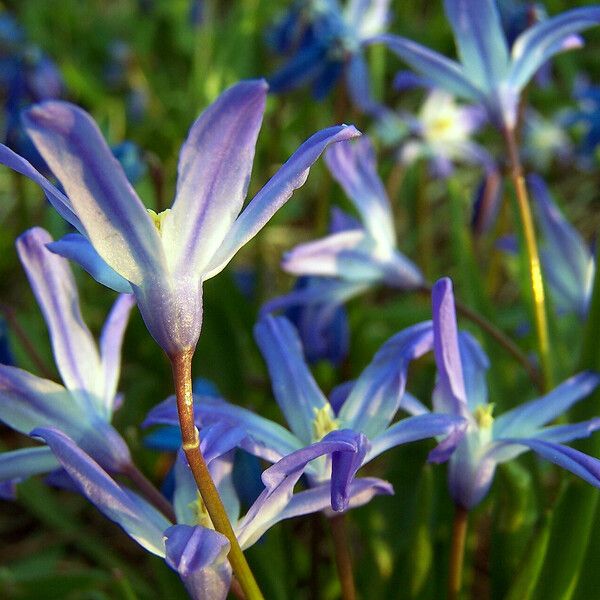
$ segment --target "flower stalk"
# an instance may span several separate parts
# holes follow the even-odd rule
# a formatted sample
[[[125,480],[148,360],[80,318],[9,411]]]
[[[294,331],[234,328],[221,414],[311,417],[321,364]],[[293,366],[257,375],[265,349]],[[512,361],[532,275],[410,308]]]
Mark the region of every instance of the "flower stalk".
[[[449,566],[448,587],[448,600],[458,600],[462,585],[463,566],[468,525],[468,510],[456,503],[453,525]]]
[[[550,350],[546,302],[540,261],[532,213],[520,158],[514,129],[506,127],[503,132],[509,159],[509,174],[514,186],[520,218],[523,230],[526,254],[529,270],[529,276],[532,295],[536,334],[545,391],[553,388],[553,375]]]
[[[347,530],[345,513],[343,513],[330,518],[329,521],[333,539],[335,560],[342,591],[342,596],[343,600],[356,600],[356,594],[353,573],[352,563]]]
[[[193,354],[193,350],[189,349],[170,357],[176,394],[178,412],[182,437],[182,446],[200,494],[216,531],[224,535],[230,541],[230,550],[228,556],[235,576],[248,600],[263,600],[263,596],[252,573],[238,542],[235,534],[201,451],[198,431],[195,425],[192,389],[191,367]]]

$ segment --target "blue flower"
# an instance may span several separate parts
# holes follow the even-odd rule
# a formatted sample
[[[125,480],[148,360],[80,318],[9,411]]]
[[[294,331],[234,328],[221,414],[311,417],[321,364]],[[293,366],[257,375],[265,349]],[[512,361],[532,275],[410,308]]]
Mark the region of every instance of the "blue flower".
[[[134,300],[131,295],[122,295],[115,303],[103,328],[98,348],[82,318],[74,279],[66,260],[49,252],[45,246],[53,241],[44,229],[34,228],[24,233],[17,241],[18,253],[48,327],[57,368],[61,376],[64,386],[12,366],[0,365],[0,421],[19,432],[28,435],[35,427],[53,427],[70,436],[98,462],[112,472],[125,472],[132,464],[127,444],[110,424],[111,417],[122,401],[117,391],[123,335]],[[48,447],[33,447],[0,454],[0,481],[8,482],[55,469],[59,465]]]
[[[365,41],[382,32],[388,21],[389,0],[349,1],[343,9],[338,0],[302,0],[295,2],[276,28],[270,34],[271,43],[279,52],[292,54],[287,63],[269,79],[272,92],[280,93],[310,83],[315,98],[322,99],[330,92],[340,78],[345,77],[349,94],[356,107],[367,113],[377,112],[382,108],[372,99],[368,67],[363,51]]]
[[[214,530],[185,458],[179,453],[175,466],[175,488],[173,498],[173,506],[177,523],[173,523],[136,494],[116,482],[89,456],[67,436],[55,428],[37,429],[32,433],[48,444],[58,460],[82,494],[110,519],[119,524],[134,540],[151,553],[163,557],[169,566],[178,572],[190,596],[195,599],[225,600],[231,581],[231,569],[226,558],[229,547],[228,539]],[[243,518],[239,518],[240,505],[233,486],[232,475],[232,450],[247,435],[240,428],[219,424],[204,428],[201,448],[242,549],[250,547],[271,527],[282,520],[326,509],[329,503],[329,487],[325,486],[293,494],[293,490],[303,472],[302,463],[281,461],[265,471],[262,476],[264,489]],[[351,506],[362,505],[377,493],[391,493],[391,485],[373,478],[355,479],[350,485]],[[344,450],[344,443],[332,442],[329,449]]]
[[[576,229],[568,222],[552,199],[544,182],[539,176],[531,175],[528,179],[528,185],[532,192],[539,224],[543,235],[543,245],[541,251],[541,259],[545,277],[555,305],[559,312],[573,312],[582,319],[586,318],[592,293],[592,288],[596,267],[593,253]]]
[[[192,127],[180,155],[177,191],[173,207],[157,215],[144,207],[90,116],[81,109],[66,102],[51,101],[34,106],[23,115],[26,130],[66,191],[66,196],[45,179],[27,161],[0,145],[0,162],[27,176],[40,185],[57,211],[79,231],[51,245],[51,250],[76,261],[101,283],[118,291],[134,293],[143,318],[152,336],[170,357],[194,350],[200,333],[202,318],[202,283],[220,272],[242,246],[250,240],[305,181],[311,166],[329,144],[359,135],[353,127],[337,126],[317,133],[307,140],[263,188],[240,214],[249,183],[255,145],[264,110],[267,88],[263,81],[246,81],[231,87],[203,112]]]
[[[146,174],[148,168],[140,149],[135,143],[127,140],[111,147],[111,151],[114,157],[118,160],[122,167],[128,180],[134,185]]]
[[[394,446],[432,437],[448,436],[430,455],[430,461],[446,461],[462,434],[466,422],[460,416],[429,414],[420,402],[404,392],[409,362],[431,350],[433,343],[433,335],[430,321],[402,331],[386,342],[357,380],[340,388],[328,399],[319,388],[304,359],[301,343],[293,326],[283,317],[267,316],[256,325],[255,335],[268,367],[276,400],[289,426],[289,430],[244,408],[210,397],[196,398],[198,424],[224,423],[244,429],[249,436],[240,442],[240,447],[248,452],[275,464],[267,473],[273,473],[282,467],[302,469],[313,489],[331,489],[331,506],[336,512],[348,509],[355,474],[362,466]],[[178,421],[174,399],[170,398],[151,411],[143,425],[173,425]],[[399,408],[424,413],[393,422]]]
[[[284,256],[282,267],[291,274],[335,278],[345,284],[331,287],[343,297],[358,293],[368,287],[382,282],[389,286],[401,289],[416,289],[424,283],[423,275],[413,263],[397,250],[392,211],[383,183],[377,174],[374,150],[368,138],[364,137],[356,143],[342,143],[330,149],[326,155],[326,164],[332,175],[342,187],[359,213],[362,223],[357,222],[323,239],[299,245]]]
[[[437,282],[433,289],[433,315],[434,349],[438,375],[433,401],[434,411],[464,417],[468,423],[467,431],[449,461],[449,487],[454,502],[469,510],[482,501],[491,486],[496,466],[512,459],[528,450],[532,450],[542,457],[570,471],[596,487],[600,487],[600,461],[559,443],[586,437],[600,428],[600,417],[572,425],[547,425],[591,392],[600,383],[600,376],[590,372],[584,372],[569,379],[541,398],[523,403],[498,417],[493,416],[494,405],[489,403],[485,375],[490,363],[476,340],[466,332],[458,332],[451,281],[446,278]]]
[[[443,89],[466,100],[484,105],[491,119],[501,128],[513,129],[516,125],[519,100],[521,92],[538,70],[556,54],[575,45],[573,35],[600,23],[600,7],[594,6],[574,9],[540,22],[526,29],[514,42],[509,51],[509,44],[494,0],[445,0],[445,11],[453,29],[460,62],[453,61],[407,38],[391,35],[380,36],[374,39],[385,44],[412,68]]]

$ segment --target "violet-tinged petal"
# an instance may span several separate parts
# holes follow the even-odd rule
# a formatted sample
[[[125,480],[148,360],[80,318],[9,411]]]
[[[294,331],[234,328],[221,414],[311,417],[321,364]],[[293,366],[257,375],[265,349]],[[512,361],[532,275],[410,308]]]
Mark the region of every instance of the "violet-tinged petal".
[[[331,467],[332,471],[331,480],[331,506],[334,511],[339,512],[346,510],[348,508],[350,497],[350,484],[354,479],[357,472],[361,467],[370,448],[370,443],[364,434],[351,432],[342,430],[343,431],[335,431],[327,435],[323,440],[343,439],[352,434],[356,446],[356,450],[351,452],[343,451],[333,451],[332,456]]]
[[[490,366],[489,360],[479,343],[471,334],[465,331],[460,331],[458,334],[459,348],[464,380],[465,392],[469,409],[472,413],[478,406],[487,404],[488,396],[488,388],[486,380],[486,373]]]
[[[434,400],[434,404],[437,411],[462,415],[467,410],[467,400],[459,347],[457,325],[451,279],[443,278],[436,282],[432,291],[434,343],[434,351],[438,372],[438,379]]]
[[[368,137],[364,136],[353,142],[344,142],[331,146],[325,154],[325,159],[328,169],[336,180],[340,184],[359,212],[364,223],[371,236],[383,245],[395,247],[396,239],[390,203],[383,183],[377,172],[375,152],[372,144]]]
[[[250,202],[233,224],[209,265],[205,278],[213,277],[222,270],[240,248],[256,235],[275,213],[291,196],[295,190],[303,185],[307,179],[310,168],[323,152],[330,144],[356,137],[361,134],[352,126],[342,125],[319,131],[302,144],[298,149],[257,194]]]
[[[405,329],[389,339],[379,350],[356,382],[350,394],[339,411],[340,422],[346,427],[362,432],[370,438],[379,434],[388,426],[400,406],[405,389],[408,365],[411,361],[430,351],[433,345],[433,336],[431,322],[425,322]]]
[[[434,82],[438,86],[458,96],[471,101],[482,101],[482,95],[468,78],[462,66],[456,62],[409,39],[393,35],[383,35],[374,38],[369,42],[382,43],[421,75]]]
[[[512,47],[512,56],[513,60],[508,79],[511,86],[518,90],[522,89],[543,64],[556,54],[564,50],[564,43],[571,35],[582,31],[600,23],[600,7],[591,6],[573,9],[538,23],[519,36]]]
[[[0,453],[0,482],[4,482],[24,479],[34,475],[44,474],[58,468],[60,464],[49,447],[44,446],[42,447],[34,447],[5,452]]]
[[[417,416],[429,413],[429,409],[417,398],[408,392],[405,391],[400,403],[400,409],[406,412],[412,416]]]
[[[300,340],[295,330],[289,321],[282,317],[267,316],[255,325],[255,336],[268,367],[275,397],[292,431],[305,444],[312,443],[315,435],[313,424],[317,413],[328,406],[328,402],[315,381],[305,361]]]
[[[390,16],[389,5],[390,7],[390,0],[349,0],[345,9],[345,18],[352,29],[356,31],[359,39],[363,40],[379,33],[384,29],[389,20]]]
[[[587,371],[574,376],[562,383],[543,397],[524,403],[496,418],[493,425],[494,437],[499,438],[530,436],[536,430],[565,412],[573,405],[584,398],[594,390],[600,381],[600,375]]]
[[[201,438],[201,450],[206,462],[209,466],[212,461],[233,449],[240,446],[242,441],[247,434],[243,427],[233,424],[225,422],[217,422],[202,429]]]
[[[41,438],[48,444],[63,467],[77,484],[82,494],[90,501],[106,516],[118,524],[136,541],[148,551],[160,556],[165,556],[163,533],[171,524],[164,516],[146,502],[132,493],[127,493],[93,460],[68,437],[56,429],[39,428],[31,432],[32,436]]]
[[[43,229],[36,227],[27,231],[18,238],[16,243],[18,253],[49,330],[56,364],[66,387],[75,394],[89,394],[89,401],[94,402],[93,397],[101,397],[102,386],[99,354],[94,340],[81,315],[76,284],[67,260],[52,253],[46,248],[46,244],[52,241],[51,236]]]
[[[600,488],[600,460],[589,456],[579,451],[569,447],[535,438],[518,438],[514,439],[502,440],[505,444],[517,444],[525,446],[534,451],[539,455],[549,461],[573,473],[585,481],[596,487]]]
[[[39,185],[43,190],[48,200],[54,207],[61,216],[82,233],[85,233],[85,229],[75,212],[70,200],[33,167],[29,162],[2,144],[0,144],[0,163],[27,177]]]
[[[17,489],[16,487],[19,481],[19,480],[0,481],[0,500],[9,501],[16,500],[17,496]]]
[[[261,126],[268,88],[264,80],[240,82],[227,90],[201,114],[191,128],[188,137],[180,151],[176,197],[171,211],[165,216],[161,230],[170,266],[176,274],[200,273],[219,246],[241,210],[250,179],[257,137]]]
[[[444,0],[445,11],[453,29],[460,59],[464,69],[470,80],[476,87],[490,91],[505,77],[509,66],[509,56],[507,44],[496,5],[495,0]]]
[[[568,442],[574,440],[588,437],[594,432],[600,429],[600,418],[594,418],[587,421],[573,424],[549,426],[535,432],[532,437],[546,441],[555,443]]]
[[[165,261],[160,238],[152,220],[127,179],[122,168],[109,149],[96,124],[86,112],[71,103],[57,101],[47,101],[32,107],[24,113],[23,118],[26,130],[53,172],[61,182],[73,204],[74,210],[85,228],[85,232],[100,255],[115,271],[136,285],[140,285],[150,271],[156,276],[158,271],[165,268]]]
[[[59,240],[47,244],[48,249],[52,252],[77,263],[98,282],[115,291],[122,293],[132,293],[132,289],[130,283],[123,277],[114,271],[102,258],[87,238],[80,234],[68,234]]]
[[[168,565],[180,575],[189,594],[195,600],[226,600],[231,580],[231,569],[227,563],[226,556],[229,549],[229,543],[226,537],[213,530],[198,526],[175,525],[168,528],[165,532],[165,546],[166,554],[165,559]]]
[[[102,398],[104,401],[105,415],[108,421],[115,409],[115,401],[121,366],[121,350],[126,327],[128,323],[131,310],[135,304],[135,298],[129,294],[123,294],[114,303],[101,332],[100,341],[100,353],[103,377],[103,391]]]
[[[392,425],[371,440],[371,448],[364,462],[369,462],[390,448],[412,442],[439,436],[448,436],[456,431],[464,432],[467,422],[460,416],[432,413],[428,413],[403,419]],[[453,437],[450,453],[460,441],[460,437]],[[437,457],[442,458],[438,452]],[[444,445],[444,450],[448,449]]]
[[[353,105],[366,114],[374,114],[380,107],[374,99],[372,94],[369,69],[368,65],[362,52],[360,51],[351,57],[345,68],[345,77],[348,92]]]

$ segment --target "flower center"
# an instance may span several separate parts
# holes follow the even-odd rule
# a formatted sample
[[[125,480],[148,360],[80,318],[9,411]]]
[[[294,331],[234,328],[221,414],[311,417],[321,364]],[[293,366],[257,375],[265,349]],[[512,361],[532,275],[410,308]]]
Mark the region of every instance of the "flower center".
[[[492,425],[494,421],[494,417],[492,415],[494,408],[494,404],[481,405],[478,405],[475,410],[473,414],[476,422],[480,429],[489,429]]]
[[[191,502],[189,506],[194,514],[196,523],[201,526],[214,530],[214,527],[209,515],[205,504],[200,494],[197,492],[197,497],[195,501]]]
[[[321,409],[313,408],[313,410],[315,417],[313,421],[313,437],[314,441],[319,441],[326,435],[331,432],[339,429],[339,421],[333,417],[333,412],[329,403],[325,403]]]
[[[158,213],[151,209],[146,209],[152,219],[153,223],[160,234],[162,229],[164,218],[170,213],[171,209],[166,209]]]

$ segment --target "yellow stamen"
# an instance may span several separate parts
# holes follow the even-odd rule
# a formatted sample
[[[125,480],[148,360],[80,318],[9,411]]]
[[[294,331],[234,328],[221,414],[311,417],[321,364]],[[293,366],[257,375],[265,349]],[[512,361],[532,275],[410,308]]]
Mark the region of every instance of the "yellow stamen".
[[[314,441],[319,441],[326,435],[331,432],[339,429],[339,421],[333,417],[333,413],[330,405],[327,402],[321,409],[313,408],[313,410],[315,417],[313,423],[313,437]]]
[[[480,429],[489,429],[492,425],[494,421],[494,417],[492,415],[495,406],[494,403],[486,405],[478,405],[475,410],[473,414],[476,421]]]
[[[189,506],[193,512],[195,516],[196,523],[201,526],[211,529],[215,529],[209,515],[205,504],[200,494],[198,492],[196,500],[190,503]]]
[[[163,221],[171,209],[166,209],[158,213],[151,209],[146,209],[152,219],[155,226],[159,233],[160,233],[163,225]]]

